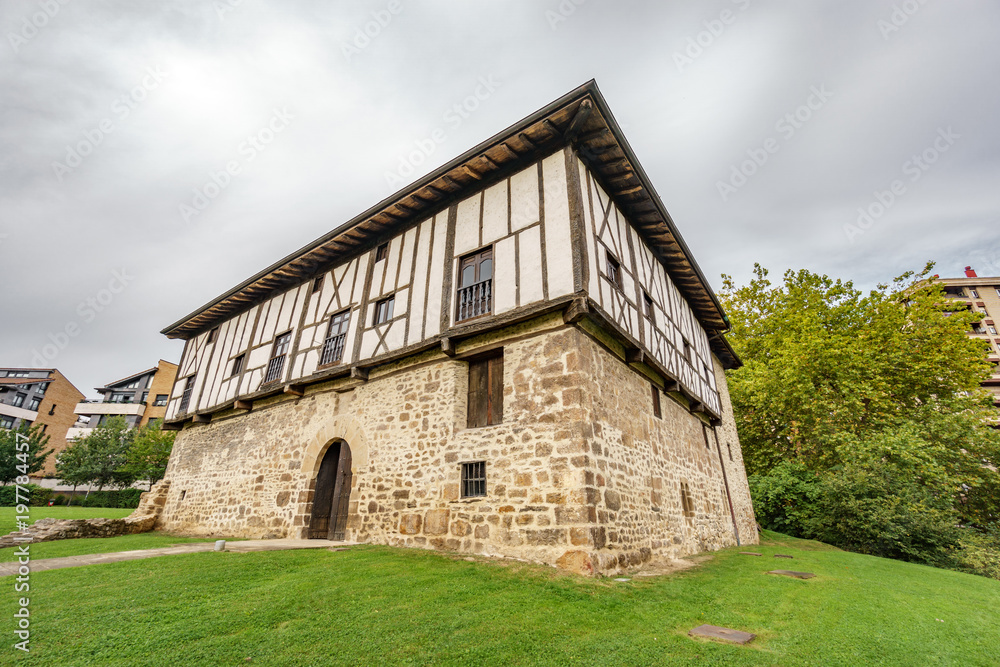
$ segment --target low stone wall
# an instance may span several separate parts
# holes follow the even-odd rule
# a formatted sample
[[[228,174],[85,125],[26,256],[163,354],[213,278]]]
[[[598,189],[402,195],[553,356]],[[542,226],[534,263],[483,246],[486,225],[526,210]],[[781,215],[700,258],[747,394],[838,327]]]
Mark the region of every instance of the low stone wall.
[[[38,520],[24,531],[11,533],[0,538],[0,548],[20,546],[28,542],[23,538],[30,538],[31,543],[43,542],[67,539],[113,537],[151,531],[157,517],[153,516],[138,518],[130,517],[115,519],[100,518],[63,520],[48,518]]]

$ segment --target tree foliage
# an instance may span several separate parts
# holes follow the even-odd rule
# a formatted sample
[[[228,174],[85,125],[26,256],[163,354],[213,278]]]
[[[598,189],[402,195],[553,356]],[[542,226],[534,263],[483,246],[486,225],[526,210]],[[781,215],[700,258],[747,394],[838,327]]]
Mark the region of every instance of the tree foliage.
[[[726,275],[721,299],[734,325],[729,340],[745,364],[727,377],[747,469],[760,518],[774,527],[863,552],[934,563],[941,562],[968,537],[968,528],[987,536],[1000,519],[1000,433],[986,426],[986,419],[996,416],[989,395],[978,386],[990,371],[984,342],[966,336],[972,324],[982,318],[947,298],[929,263],[920,273],[909,272],[865,294],[847,282],[804,271],[786,271],[780,284],[772,284],[765,269],[756,264],[754,280],[740,288]]]
[[[175,433],[161,430],[162,420],[153,420],[140,428],[136,433],[123,470],[134,479],[147,481],[150,487],[164,477],[175,437]]]
[[[59,455],[56,465],[57,472],[64,482],[75,485],[93,484],[100,490],[106,487],[123,489],[138,481],[146,481],[151,485],[163,478],[174,440],[174,433],[161,431],[161,420],[155,420],[138,429],[131,429],[123,417],[114,416],[71,445]]]
[[[5,485],[15,481],[17,477],[32,474],[41,470],[44,466],[46,459],[54,450],[45,449],[49,441],[49,436],[42,433],[41,427],[29,426],[23,421],[17,430],[0,429],[0,483]]]

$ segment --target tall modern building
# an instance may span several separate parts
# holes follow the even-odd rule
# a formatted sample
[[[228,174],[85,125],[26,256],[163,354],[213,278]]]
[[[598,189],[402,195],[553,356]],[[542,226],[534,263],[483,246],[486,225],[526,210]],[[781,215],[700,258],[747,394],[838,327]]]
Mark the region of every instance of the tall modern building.
[[[970,337],[986,341],[989,345],[988,358],[994,365],[992,376],[983,382],[983,386],[994,394],[994,404],[1000,409],[1000,327],[1000,276],[990,277],[980,277],[972,267],[968,266],[964,270],[965,276],[957,278],[940,278],[947,296],[962,301],[974,312],[981,314],[983,318],[969,333]],[[1000,421],[995,425],[1000,426]]]
[[[152,420],[164,418],[169,395],[176,378],[178,365],[159,359],[158,365],[94,389],[102,396],[98,399],[81,401],[73,408],[80,421],[69,431],[68,438],[73,439],[86,435],[88,431],[104,423],[112,416],[123,416],[130,427],[137,427],[147,424]]]
[[[49,438],[48,447],[54,450],[39,476],[50,476],[55,474],[55,458],[67,445],[67,435],[76,420],[73,407],[85,397],[69,380],[56,369],[18,368],[0,368],[0,428],[17,429],[25,422],[39,426]]]

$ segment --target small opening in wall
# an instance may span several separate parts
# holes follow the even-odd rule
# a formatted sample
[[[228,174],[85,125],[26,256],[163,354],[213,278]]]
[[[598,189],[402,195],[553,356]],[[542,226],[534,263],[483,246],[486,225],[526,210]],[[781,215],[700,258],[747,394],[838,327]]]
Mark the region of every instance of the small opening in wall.
[[[656,385],[651,383],[650,386],[651,390],[653,413],[656,418],[662,419],[662,415],[659,389]]]
[[[477,497],[481,497],[486,495],[486,473],[485,462],[480,461],[476,462],[462,463],[461,479],[462,483],[462,498]]]
[[[181,493],[180,497],[180,501],[182,501],[185,499],[186,495],[186,490],[182,490]]]
[[[386,259],[388,255],[389,243],[387,242],[378,246],[376,252],[376,256],[375,261],[378,262]]]
[[[702,423],[703,435],[704,441],[706,449],[710,449],[709,439],[708,438],[707,431],[707,427],[703,424]]]
[[[727,443],[728,454],[730,461],[731,459],[732,462],[733,458],[731,443]]]

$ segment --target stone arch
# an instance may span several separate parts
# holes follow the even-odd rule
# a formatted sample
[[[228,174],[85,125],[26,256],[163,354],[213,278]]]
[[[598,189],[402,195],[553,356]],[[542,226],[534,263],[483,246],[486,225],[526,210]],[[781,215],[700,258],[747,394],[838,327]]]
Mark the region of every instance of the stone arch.
[[[352,456],[352,472],[356,475],[368,467],[369,450],[364,431],[356,419],[349,415],[337,415],[328,419],[318,430],[307,446],[303,455],[302,471],[308,479],[314,479],[317,474],[324,455],[331,444],[338,440],[343,440],[349,445]]]

